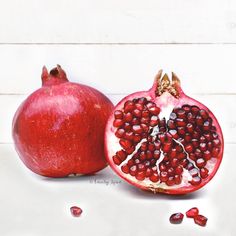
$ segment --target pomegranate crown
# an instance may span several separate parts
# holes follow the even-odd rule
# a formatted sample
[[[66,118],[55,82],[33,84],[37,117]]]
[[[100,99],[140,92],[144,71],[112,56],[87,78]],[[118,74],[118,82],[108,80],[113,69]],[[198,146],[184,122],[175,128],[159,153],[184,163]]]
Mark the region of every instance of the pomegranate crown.
[[[42,84],[43,86],[48,85],[52,85],[68,81],[65,71],[62,69],[60,65],[58,65],[54,68],[48,73],[46,66],[43,66],[41,78],[42,80]]]

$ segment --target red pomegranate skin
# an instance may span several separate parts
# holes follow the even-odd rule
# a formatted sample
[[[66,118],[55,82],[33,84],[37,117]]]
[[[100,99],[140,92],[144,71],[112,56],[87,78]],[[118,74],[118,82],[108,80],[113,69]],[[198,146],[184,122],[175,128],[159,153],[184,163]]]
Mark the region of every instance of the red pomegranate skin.
[[[107,97],[97,90],[88,86],[76,83],[72,83],[68,81],[64,72],[58,65],[57,68],[53,70],[48,74],[46,68],[43,68],[42,81],[42,87],[30,95],[20,106],[16,112],[13,121],[13,138],[16,150],[24,164],[31,170],[40,175],[50,177],[64,177],[73,174],[92,174],[106,167],[107,163],[104,156],[104,143],[103,139],[106,122],[114,106]]]

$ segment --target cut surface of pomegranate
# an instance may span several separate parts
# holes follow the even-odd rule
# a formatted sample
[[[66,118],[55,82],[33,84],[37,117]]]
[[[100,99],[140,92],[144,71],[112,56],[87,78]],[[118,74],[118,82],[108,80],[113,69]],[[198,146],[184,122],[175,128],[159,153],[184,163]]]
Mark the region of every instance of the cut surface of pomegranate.
[[[223,137],[221,129],[217,120],[211,111],[204,105],[185,94],[181,88],[179,79],[173,72],[171,81],[166,74],[162,78],[162,70],[157,74],[152,88],[148,91],[137,92],[129,95],[119,102],[109,119],[106,127],[105,138],[105,151],[107,159],[110,165],[115,172],[125,180],[141,189],[170,194],[184,194],[189,193],[201,188],[212,179],[220,165],[223,154]]]

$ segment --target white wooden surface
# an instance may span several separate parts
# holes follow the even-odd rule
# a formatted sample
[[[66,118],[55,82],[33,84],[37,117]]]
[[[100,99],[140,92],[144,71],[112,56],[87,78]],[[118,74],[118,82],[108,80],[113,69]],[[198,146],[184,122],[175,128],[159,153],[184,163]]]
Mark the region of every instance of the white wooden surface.
[[[165,1],[155,0],[139,1],[83,0],[22,0],[0,1],[0,186],[0,236],[27,236],[52,235],[62,236],[71,234],[88,235],[177,235],[190,235],[233,236],[236,231],[234,220],[236,190],[233,186],[236,181],[235,169],[236,131],[236,80],[235,76],[236,60],[236,2],[232,0],[217,1],[209,0],[169,0]],[[28,94],[40,87],[41,66],[45,65],[50,69],[58,63],[62,65],[71,81],[81,82],[95,87],[107,94],[114,103],[130,92],[146,90],[151,86],[155,74],[161,67],[167,72],[175,71],[180,78],[185,92],[207,105],[216,115],[223,129],[226,146],[224,160],[214,180],[203,189],[192,195],[180,197],[157,196],[138,191],[122,181],[108,168],[92,177],[53,180],[38,177],[27,170],[19,160],[13,148],[11,136],[11,122],[15,110]],[[168,224],[168,216],[175,211],[183,211],[196,205],[209,217],[208,227],[201,228],[186,220],[180,227]],[[73,219],[69,213],[69,207],[74,204],[81,205],[85,211],[81,219]],[[119,184],[111,184],[115,180]]]

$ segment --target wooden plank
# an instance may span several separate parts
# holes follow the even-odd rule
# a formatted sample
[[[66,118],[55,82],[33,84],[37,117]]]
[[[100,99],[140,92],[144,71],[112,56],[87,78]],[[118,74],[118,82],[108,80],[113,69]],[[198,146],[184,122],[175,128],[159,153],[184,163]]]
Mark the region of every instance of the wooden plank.
[[[235,108],[236,100],[236,96],[230,95],[224,95],[220,96],[214,95],[198,95],[193,97],[197,99],[208,106],[214,113],[218,119],[219,123],[220,123],[223,130],[225,141],[227,143],[236,143],[236,123],[235,119],[236,115],[236,106]],[[11,133],[11,129],[12,119],[15,112],[17,108],[26,97],[25,95],[0,95],[0,107],[4,109],[0,109],[0,115],[1,119],[0,124],[0,143],[12,143]],[[123,95],[116,95],[108,94],[109,97],[115,104],[125,96]]]
[[[148,89],[152,86],[153,79],[158,70],[162,68],[167,72],[175,71],[181,79],[184,90],[188,93],[209,93],[213,94],[218,93],[225,93],[229,94],[236,93],[236,85],[234,76],[235,72],[235,65],[234,58],[236,54],[236,45],[129,45],[25,45],[0,45],[0,51],[1,79],[0,94],[28,94],[37,88],[41,86],[41,69],[43,65],[47,65],[49,69],[60,63],[66,71],[70,80],[87,84],[93,86],[106,93],[114,94],[127,93]]]
[[[190,1],[182,0],[177,1],[173,0],[163,1],[159,0],[139,1],[132,0],[128,1],[123,0],[119,1],[102,0],[100,1],[89,0],[85,1],[63,0],[40,1],[24,0],[20,1],[16,0],[12,0],[1,3],[0,12],[0,43],[210,43],[236,43],[236,4],[234,0],[215,1],[211,0]]]

